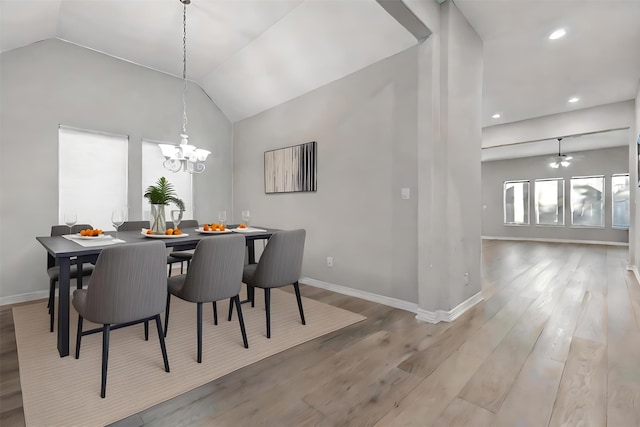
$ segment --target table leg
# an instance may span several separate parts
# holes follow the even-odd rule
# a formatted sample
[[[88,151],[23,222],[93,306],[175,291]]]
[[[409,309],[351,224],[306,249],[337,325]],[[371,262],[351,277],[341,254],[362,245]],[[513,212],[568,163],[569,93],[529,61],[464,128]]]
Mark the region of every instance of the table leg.
[[[69,355],[69,317],[70,309],[69,305],[70,285],[70,258],[59,258],[59,268],[60,266],[59,277],[58,320],[57,346],[61,358]]]

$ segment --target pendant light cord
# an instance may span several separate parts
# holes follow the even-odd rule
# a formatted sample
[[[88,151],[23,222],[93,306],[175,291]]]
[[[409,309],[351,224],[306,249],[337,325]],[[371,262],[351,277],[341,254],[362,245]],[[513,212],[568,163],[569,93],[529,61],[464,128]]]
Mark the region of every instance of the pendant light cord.
[[[183,5],[183,95],[182,99],[183,103],[183,126],[182,133],[186,134],[187,119],[186,102],[187,81],[186,78],[186,69],[187,65],[186,58],[186,7],[187,3],[185,2]]]

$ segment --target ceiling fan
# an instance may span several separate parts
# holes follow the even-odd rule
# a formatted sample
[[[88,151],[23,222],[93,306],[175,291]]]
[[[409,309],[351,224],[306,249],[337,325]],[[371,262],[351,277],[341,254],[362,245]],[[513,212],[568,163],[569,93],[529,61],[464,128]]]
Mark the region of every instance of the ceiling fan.
[[[573,158],[573,157],[562,153],[561,146],[561,142],[563,138],[557,138],[558,142],[558,154],[549,165],[549,166],[553,168],[566,167],[570,166],[571,162],[570,162]]]

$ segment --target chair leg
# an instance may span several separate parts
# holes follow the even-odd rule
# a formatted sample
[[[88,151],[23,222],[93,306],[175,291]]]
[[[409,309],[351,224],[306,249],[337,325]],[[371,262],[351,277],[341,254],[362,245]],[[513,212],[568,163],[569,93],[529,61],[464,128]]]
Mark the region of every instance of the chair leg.
[[[50,332],[54,332],[55,307],[55,281],[51,280],[50,286],[50,290],[48,306],[50,318]]]
[[[299,283],[297,281],[293,284],[295,292],[298,306],[301,319],[301,324],[306,325],[304,314],[299,287]]]
[[[213,309],[214,325],[218,325],[217,307],[217,302],[215,301],[212,302]]]
[[[75,359],[79,359],[81,340],[82,335],[83,317],[79,315],[78,320],[77,331],[76,344]]]
[[[109,340],[110,328],[110,324],[103,324],[103,332],[102,355],[102,367],[101,390],[101,398],[105,398],[106,394],[106,383],[108,360]]]
[[[202,303],[197,303],[197,362],[200,363],[202,362]]]
[[[234,298],[231,298],[229,304],[228,321],[231,321],[232,319],[233,310],[234,302]],[[239,298],[238,299],[239,301]]]
[[[166,337],[168,329],[168,322],[169,318],[170,304],[171,295],[168,291],[167,295],[167,299],[165,311],[165,322],[164,333],[164,337]]]
[[[251,307],[255,307],[255,288],[256,287],[247,285],[247,291],[249,300],[250,298],[251,303]]]
[[[150,322],[146,321],[144,323],[144,329],[145,341],[148,341],[149,335],[149,323]]]
[[[270,338],[270,288],[266,288],[264,289],[265,293],[265,299],[266,319],[266,332],[267,338]]]
[[[238,317],[242,335],[243,339],[243,343],[245,348],[248,348],[248,343],[245,326],[243,318],[239,296],[236,296],[230,299],[230,307],[233,307],[233,301],[235,301],[235,304],[237,308]]]
[[[163,358],[165,369],[166,372],[170,372],[168,359],[165,342],[164,337],[164,333],[162,329],[161,321],[160,316],[158,313],[155,317],[156,324]]]

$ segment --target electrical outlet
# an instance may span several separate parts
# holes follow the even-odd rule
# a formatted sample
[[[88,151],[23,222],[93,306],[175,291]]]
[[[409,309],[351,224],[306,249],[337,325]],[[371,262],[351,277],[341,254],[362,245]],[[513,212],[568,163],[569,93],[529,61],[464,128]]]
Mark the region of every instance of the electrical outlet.
[[[333,267],[333,257],[327,257],[327,267]]]

